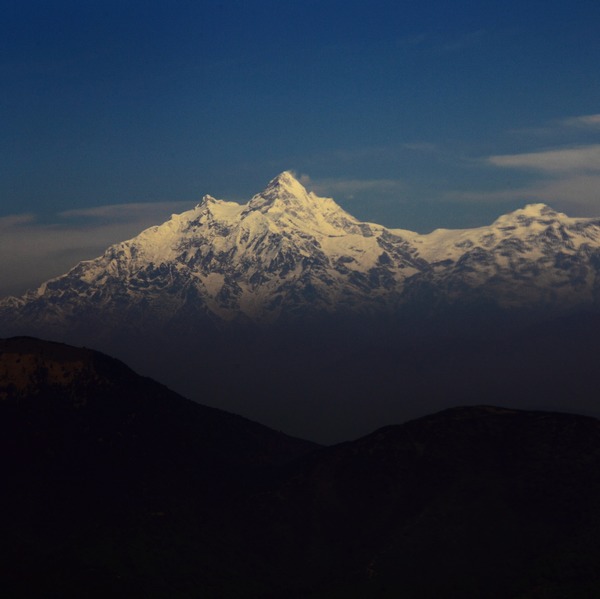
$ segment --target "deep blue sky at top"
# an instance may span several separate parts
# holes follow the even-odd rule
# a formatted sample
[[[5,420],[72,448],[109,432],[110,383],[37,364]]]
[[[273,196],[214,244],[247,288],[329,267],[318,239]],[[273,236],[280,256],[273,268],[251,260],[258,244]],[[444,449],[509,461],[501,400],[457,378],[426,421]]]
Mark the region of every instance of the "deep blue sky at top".
[[[592,164],[600,139],[600,7],[597,1],[518,0],[490,1],[284,0],[142,0],[0,0],[0,216],[28,214],[29,222],[50,223],[66,211],[142,202],[196,201],[205,193],[229,199],[246,200],[282,170],[292,169],[316,192],[332,196],[357,217],[391,226],[426,231],[438,226],[474,226],[530,201],[546,201],[571,213],[600,214],[596,183],[600,182],[600,168]],[[569,170],[548,166],[549,153],[566,150],[575,165]]]

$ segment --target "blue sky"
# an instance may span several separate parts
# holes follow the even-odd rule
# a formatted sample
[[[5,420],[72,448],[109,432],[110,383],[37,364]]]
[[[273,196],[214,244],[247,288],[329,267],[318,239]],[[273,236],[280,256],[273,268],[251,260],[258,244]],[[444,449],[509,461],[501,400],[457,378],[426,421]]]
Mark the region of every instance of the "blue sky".
[[[589,1],[414,1],[261,0],[227,1],[0,0],[0,295],[18,292],[60,273],[80,259],[94,257],[107,246],[194,204],[204,193],[245,202],[279,172],[290,169],[319,194],[332,196],[347,210],[361,219],[424,232],[437,227],[466,227],[488,223],[501,214],[532,201],[543,201],[572,215],[600,215],[600,3]]]

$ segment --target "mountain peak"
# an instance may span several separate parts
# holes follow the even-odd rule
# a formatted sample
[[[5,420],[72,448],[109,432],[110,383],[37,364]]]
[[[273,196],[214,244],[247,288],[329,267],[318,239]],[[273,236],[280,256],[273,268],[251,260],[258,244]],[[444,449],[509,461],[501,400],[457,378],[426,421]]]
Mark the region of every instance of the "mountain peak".
[[[306,189],[294,175],[291,171],[284,171],[270,181],[263,193],[264,194],[275,192],[281,194],[282,191],[287,195],[291,195],[295,197],[303,197],[309,195]]]
[[[285,170],[279,174],[270,181],[268,185],[276,184],[281,185],[289,185],[300,184],[299,181],[293,172],[289,170]]]
[[[314,203],[314,195],[308,192],[305,188],[295,177],[290,171],[284,171],[270,181],[265,189],[251,199],[248,205],[248,210],[269,210],[275,207],[287,207],[292,204],[305,207]]]
[[[558,212],[546,204],[542,203],[530,203],[521,208],[500,216],[493,224],[496,225],[512,225],[516,222],[521,224],[526,225],[538,219],[544,219],[562,217],[567,216]]]
[[[555,210],[546,204],[542,203],[531,203],[526,205],[521,209],[518,212],[524,215],[537,217],[542,216],[554,216],[558,214]]]

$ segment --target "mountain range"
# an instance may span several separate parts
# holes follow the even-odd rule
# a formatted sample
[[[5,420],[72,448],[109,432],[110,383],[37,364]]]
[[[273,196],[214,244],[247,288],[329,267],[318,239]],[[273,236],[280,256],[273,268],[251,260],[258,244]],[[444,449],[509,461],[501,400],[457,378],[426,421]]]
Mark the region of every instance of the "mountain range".
[[[283,172],[244,205],[205,196],[197,206],[108,249],[101,257],[80,263],[71,270],[21,297],[0,299],[0,336],[30,335],[97,348],[126,361],[139,372],[153,376],[188,397],[244,415],[296,435],[329,442],[363,434],[391,421],[401,421],[458,403],[480,402],[483,396],[499,404],[600,414],[589,392],[600,383],[592,360],[599,348],[600,218],[570,218],[543,204],[532,204],[498,218],[490,226],[460,230],[439,229],[425,235],[356,220],[333,201],[308,192],[290,172]]]
[[[0,301],[0,335],[39,335],[55,342],[20,336],[0,340],[0,459],[6,489],[0,519],[0,592],[6,597],[307,598],[478,597],[526,599],[597,596],[600,588],[600,430],[597,418],[565,412],[598,415],[600,219],[570,218],[538,203],[500,217],[488,227],[421,234],[358,221],[332,201],[310,193],[287,171],[244,205],[205,197],[197,207],[118,245],[23,296]],[[134,370],[107,354],[55,341],[70,341],[126,358]]]
[[[402,305],[426,300],[451,303],[485,300],[501,307],[548,309],[558,311],[597,304],[600,284],[600,218],[571,218],[543,204],[532,204],[503,216],[487,227],[461,230],[439,229],[425,235],[358,221],[329,198],[321,198],[307,191],[290,172],[283,172],[245,205],[205,196],[198,206],[142,233],[133,239],[111,246],[101,257],[80,263],[65,275],[46,282],[21,298],[5,298],[0,305],[2,321],[25,326],[89,328],[90,311],[105,326],[134,329],[167,327],[201,320],[218,323],[234,321],[268,323],[321,314],[357,314],[400,309]]]
[[[0,512],[0,591],[4,597],[128,597],[228,599],[445,597],[523,599],[597,596],[600,589],[600,423],[595,419],[577,415],[516,410],[489,406],[457,407],[399,425],[385,427],[359,439],[327,447],[292,438],[245,419],[186,400],[152,380],[137,375],[121,362],[93,351],[29,338],[0,340],[0,459],[3,475],[3,508]]]

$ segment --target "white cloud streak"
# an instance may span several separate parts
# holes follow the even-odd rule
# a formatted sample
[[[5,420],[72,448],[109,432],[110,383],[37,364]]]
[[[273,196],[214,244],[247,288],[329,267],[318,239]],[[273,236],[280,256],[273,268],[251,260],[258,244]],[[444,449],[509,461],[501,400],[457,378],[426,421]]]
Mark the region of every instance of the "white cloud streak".
[[[63,274],[82,260],[90,259],[102,254],[108,246],[136,235],[144,229],[165,221],[171,214],[193,208],[195,204],[188,202],[142,203],[102,206],[93,208],[68,210],[58,214],[52,223],[41,222],[32,214],[9,215],[0,218],[0,297],[20,294],[53,277]]]
[[[336,179],[332,178],[318,179],[313,179],[304,174],[299,177],[300,182],[308,189],[321,196],[353,198],[358,193],[371,192],[380,194],[398,192],[404,188],[404,184],[401,180],[391,179]]]
[[[535,194],[538,200],[551,204],[573,216],[600,216],[600,172],[593,174],[587,174],[575,175],[541,182],[531,188],[531,193]]]
[[[600,114],[591,114],[589,115],[584,115],[575,117],[571,117],[563,120],[562,123],[563,124],[570,127],[587,128],[591,128],[593,129],[600,128]]]
[[[490,191],[455,191],[445,194],[445,199],[452,201],[482,202],[497,203],[517,202],[524,205],[528,203],[537,202],[545,203],[572,216],[600,216],[600,174],[596,175],[582,175],[539,181],[530,185],[515,188]]]
[[[584,138],[597,134],[600,130],[600,113],[572,116],[564,118],[552,120],[541,126],[533,127],[528,127],[511,130],[510,133],[531,138],[542,138],[560,140],[564,140],[569,139],[572,143],[574,140],[574,136]]]
[[[0,233],[5,233],[3,232],[9,231],[13,228],[29,224],[35,222],[35,215],[30,213],[25,213],[23,214],[11,215],[0,217]]]
[[[131,221],[138,222],[154,219],[159,216],[161,217],[168,213],[180,212],[187,209],[191,209],[194,205],[189,202],[159,202],[155,203],[131,203],[112,205],[107,205],[81,209],[73,209],[61,212],[58,216],[64,219],[75,218],[81,217],[91,219],[107,219],[117,222],[127,222]]]
[[[573,216],[600,216],[600,144],[589,144],[572,147],[552,149],[535,152],[491,156],[484,160],[487,165],[503,169],[527,170],[534,174],[534,179],[529,184],[514,188],[485,191],[451,192],[446,194],[446,199],[456,201],[517,202],[544,202]],[[583,123],[600,123],[600,115],[589,115],[575,119]],[[563,122],[575,120],[569,119]]]
[[[559,149],[536,152],[507,155],[498,155],[489,157],[487,161],[491,164],[498,167],[509,168],[527,169],[549,173],[600,172],[600,144],[590,145],[564,149]]]

